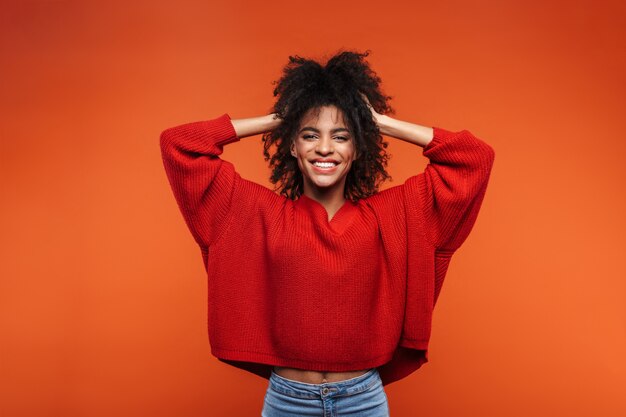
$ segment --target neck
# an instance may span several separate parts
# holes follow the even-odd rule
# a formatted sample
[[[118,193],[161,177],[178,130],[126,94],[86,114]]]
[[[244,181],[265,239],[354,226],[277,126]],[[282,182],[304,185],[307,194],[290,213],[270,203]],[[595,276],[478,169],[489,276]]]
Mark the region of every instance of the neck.
[[[335,187],[331,189],[322,189],[311,187],[307,187],[305,184],[303,193],[308,197],[318,202],[324,206],[331,219],[334,214],[345,202],[344,191],[343,187]]]
[[[304,187],[303,193],[308,197],[317,201],[323,204],[328,204],[333,205],[337,204],[341,205],[345,202],[344,191],[343,189],[338,188],[326,190],[327,189],[320,189],[314,188]]]

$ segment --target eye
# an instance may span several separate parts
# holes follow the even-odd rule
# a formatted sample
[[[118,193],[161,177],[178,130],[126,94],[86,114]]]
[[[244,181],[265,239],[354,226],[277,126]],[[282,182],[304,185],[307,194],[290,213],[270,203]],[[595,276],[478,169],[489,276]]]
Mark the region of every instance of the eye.
[[[342,141],[345,141],[349,139],[348,137],[342,136],[338,136],[334,138],[340,140]]]
[[[304,135],[303,138],[306,139],[311,139],[316,137],[313,135]]]

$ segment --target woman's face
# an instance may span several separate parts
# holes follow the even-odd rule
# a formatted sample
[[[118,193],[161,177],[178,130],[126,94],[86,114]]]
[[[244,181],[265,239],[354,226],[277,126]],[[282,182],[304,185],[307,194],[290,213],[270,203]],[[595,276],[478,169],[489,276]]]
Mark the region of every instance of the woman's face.
[[[345,187],[345,180],[353,162],[357,157],[354,139],[347,126],[344,122],[343,113],[335,106],[331,105],[309,110],[302,118],[295,138],[291,146],[291,154],[297,158],[299,168],[303,175],[304,183],[304,193],[308,195],[331,191],[340,190],[342,195]]]

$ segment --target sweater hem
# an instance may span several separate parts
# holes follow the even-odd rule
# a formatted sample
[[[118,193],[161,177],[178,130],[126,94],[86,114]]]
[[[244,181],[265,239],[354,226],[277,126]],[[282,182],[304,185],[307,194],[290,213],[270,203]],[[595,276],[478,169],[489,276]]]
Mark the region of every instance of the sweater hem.
[[[319,361],[311,361],[303,359],[293,358],[287,358],[280,356],[258,352],[242,351],[216,348],[212,348],[211,351],[214,356],[221,360],[232,360],[236,361],[257,363],[266,365],[281,366],[318,371],[341,372],[366,369],[377,367],[382,365],[390,361],[394,355],[394,351],[389,352],[373,358],[355,361],[339,362],[335,360],[331,362]]]
[[[429,342],[428,340],[412,339],[406,338],[402,338],[400,341],[399,345],[406,348],[409,348],[417,350],[428,350]]]

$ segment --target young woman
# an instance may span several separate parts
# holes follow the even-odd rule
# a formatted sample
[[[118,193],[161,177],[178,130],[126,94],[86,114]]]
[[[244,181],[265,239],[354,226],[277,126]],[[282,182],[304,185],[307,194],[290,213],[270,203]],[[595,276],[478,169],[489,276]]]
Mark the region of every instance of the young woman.
[[[274,91],[277,101],[267,116],[232,119],[228,114],[209,120],[188,123],[167,129],[161,135],[161,148],[166,172],[180,210],[202,254],[208,277],[208,328],[212,354],[221,361],[269,379],[262,416],[388,416],[390,411],[383,386],[409,375],[426,362],[432,312],[453,253],[461,246],[475,223],[486,189],[495,155],[493,148],[466,130],[455,132],[390,118],[393,111],[380,89],[380,80],[365,60],[368,53],[343,51],[322,63],[296,56],[291,58]],[[264,155],[273,169],[270,181],[277,186],[275,191],[241,177],[230,162],[220,159],[225,144],[263,133]],[[390,177],[386,171],[387,156],[382,134],[419,145],[430,162],[424,171],[409,178],[404,184],[378,191],[379,184]]]

